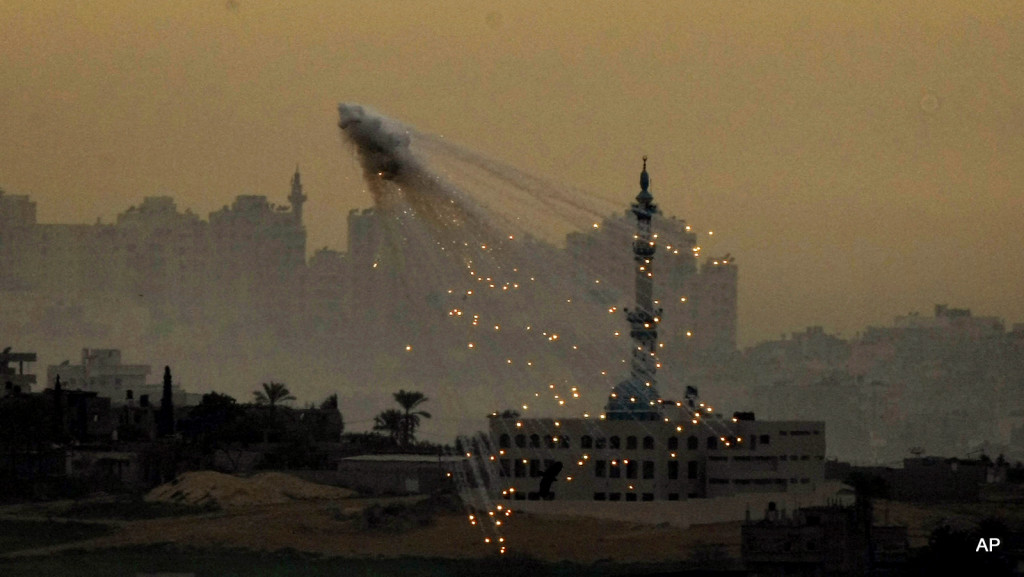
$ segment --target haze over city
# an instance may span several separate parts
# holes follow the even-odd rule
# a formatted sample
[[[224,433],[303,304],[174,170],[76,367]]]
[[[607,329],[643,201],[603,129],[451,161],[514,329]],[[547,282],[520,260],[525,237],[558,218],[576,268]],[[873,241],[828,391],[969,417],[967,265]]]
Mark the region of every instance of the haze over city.
[[[692,574],[755,575],[1019,574],[1024,568],[1024,226],[1024,145],[1024,5],[1018,1],[758,2],[713,0],[585,3],[444,1],[97,0],[89,2],[7,0],[0,10],[0,574],[47,575],[280,573],[558,575]]]
[[[308,248],[345,248],[345,214],[370,203],[354,154],[340,142],[336,122],[338,102],[360,102],[417,128],[561,185],[586,191],[604,204],[623,204],[635,194],[637,161],[645,153],[653,159],[653,189],[664,212],[692,223],[708,251],[735,254],[742,268],[739,298],[739,345],[747,345],[813,324],[846,335],[943,302],[1016,323],[1024,319],[1018,285],[1024,262],[1012,257],[1022,244],[1020,179],[1024,149],[1018,142],[1024,37],[1019,3],[860,3],[824,6],[788,2],[607,4],[575,8],[521,1],[495,9],[474,3],[342,5],[328,2],[103,2],[69,5],[14,1],[0,6],[0,87],[5,105],[0,121],[0,184],[9,194],[29,194],[38,204],[40,222],[107,222],[148,195],[174,195],[179,207],[205,216],[243,193],[280,197],[297,162],[307,191]]]

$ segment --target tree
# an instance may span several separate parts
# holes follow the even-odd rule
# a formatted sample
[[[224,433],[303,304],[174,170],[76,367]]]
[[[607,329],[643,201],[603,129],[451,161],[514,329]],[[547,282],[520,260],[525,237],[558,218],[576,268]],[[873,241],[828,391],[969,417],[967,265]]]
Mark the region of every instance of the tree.
[[[297,400],[290,392],[285,384],[276,382],[269,383],[263,383],[263,390],[254,391],[254,398],[257,405],[269,407],[269,410],[266,416],[267,420],[264,429],[263,440],[265,444],[270,441],[270,429],[275,428],[277,424],[277,419],[276,408],[278,403]]]
[[[400,441],[403,446],[408,445],[411,441],[415,440],[415,430],[420,424],[420,418],[431,418],[430,413],[422,410],[415,411],[414,409],[428,400],[423,393],[414,391],[407,391],[401,390],[393,395],[395,400],[403,409],[403,413],[400,428]]]
[[[337,410],[339,407],[338,397],[337,392],[329,396],[323,401],[321,403],[319,407],[322,410]]]
[[[378,431],[384,431],[388,433],[393,441],[398,442],[402,436],[404,416],[402,412],[396,409],[388,409],[375,416],[373,430]]]
[[[255,402],[259,405],[268,405],[272,410],[279,403],[296,400],[296,398],[290,392],[285,384],[276,382],[263,383],[263,391],[258,390],[253,392]]]

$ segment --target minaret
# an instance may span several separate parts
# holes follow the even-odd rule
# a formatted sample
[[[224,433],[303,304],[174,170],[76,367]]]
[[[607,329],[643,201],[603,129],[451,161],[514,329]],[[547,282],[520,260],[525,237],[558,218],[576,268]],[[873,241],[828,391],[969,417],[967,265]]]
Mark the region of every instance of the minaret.
[[[298,164],[291,182],[291,192],[288,197],[296,223],[301,226],[302,224],[303,205],[307,198],[303,193],[300,174]]]
[[[637,217],[637,227],[634,235],[633,250],[635,266],[635,308],[625,310],[630,325],[632,344],[630,371],[629,377],[614,388],[606,407],[607,418],[614,420],[652,420],[660,417],[659,395],[656,389],[655,375],[657,367],[657,328],[663,310],[654,308],[653,296],[653,259],[656,248],[655,238],[651,231],[651,217],[659,212],[653,201],[653,196],[650,191],[650,179],[646,169],[646,155],[640,180],[641,190],[632,206],[632,213]]]

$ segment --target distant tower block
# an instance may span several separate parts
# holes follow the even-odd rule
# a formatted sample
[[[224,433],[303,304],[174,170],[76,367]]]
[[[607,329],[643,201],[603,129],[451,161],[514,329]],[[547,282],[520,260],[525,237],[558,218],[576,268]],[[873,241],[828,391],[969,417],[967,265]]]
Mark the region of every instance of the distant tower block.
[[[657,391],[655,377],[657,366],[657,326],[661,319],[662,309],[654,307],[652,294],[653,280],[653,259],[656,249],[655,238],[651,231],[651,218],[659,212],[649,188],[650,179],[646,169],[646,156],[640,179],[641,190],[632,206],[632,211],[638,221],[633,246],[635,269],[635,308],[625,310],[631,329],[632,346],[630,376],[614,388],[606,406],[607,418],[613,420],[654,420],[661,417],[660,396]]]
[[[300,174],[298,165],[297,164],[295,172],[291,181],[291,192],[288,198],[291,205],[293,214],[297,225],[302,225],[303,205],[307,198],[303,193]]]

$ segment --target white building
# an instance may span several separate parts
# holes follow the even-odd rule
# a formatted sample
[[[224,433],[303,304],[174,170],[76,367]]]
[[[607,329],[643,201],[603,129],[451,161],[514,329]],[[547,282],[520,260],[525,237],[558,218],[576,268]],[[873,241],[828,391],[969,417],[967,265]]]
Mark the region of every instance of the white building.
[[[551,490],[556,500],[634,501],[673,500],[724,496],[750,492],[786,492],[809,493],[818,490],[824,482],[825,424],[819,421],[756,421],[751,414],[737,413],[734,420],[707,416],[694,425],[688,407],[664,407],[669,422],[595,419],[540,419],[492,418],[490,429],[503,498],[520,500],[544,498],[540,484],[546,472],[562,465]]]
[[[140,401],[143,396],[147,396],[151,404],[159,404],[163,389],[162,383],[147,384],[146,381],[151,371],[150,365],[123,365],[120,349],[95,349],[83,348],[81,365],[64,364],[47,366],[47,387],[53,387],[56,377],[60,376],[63,389],[96,392],[101,397],[110,398],[113,407]],[[172,398],[174,406],[195,406],[201,399],[201,395],[188,393],[177,385],[172,385]]]
[[[502,418],[495,414],[490,423],[491,449],[490,461],[497,467],[497,491],[502,498],[516,500],[675,501],[693,498],[721,497],[745,493],[814,493],[824,482],[825,424],[819,421],[756,421],[752,413],[734,413],[733,418],[724,418],[698,399],[696,389],[688,387],[683,401],[667,401],[658,391],[656,379],[658,329],[663,313],[652,296],[656,237],[651,231],[651,218],[659,213],[650,190],[646,159],[640,181],[641,189],[631,210],[638,220],[633,245],[636,296],[633,308],[624,309],[631,328],[630,374],[611,391],[604,413],[595,418],[551,419]]]

